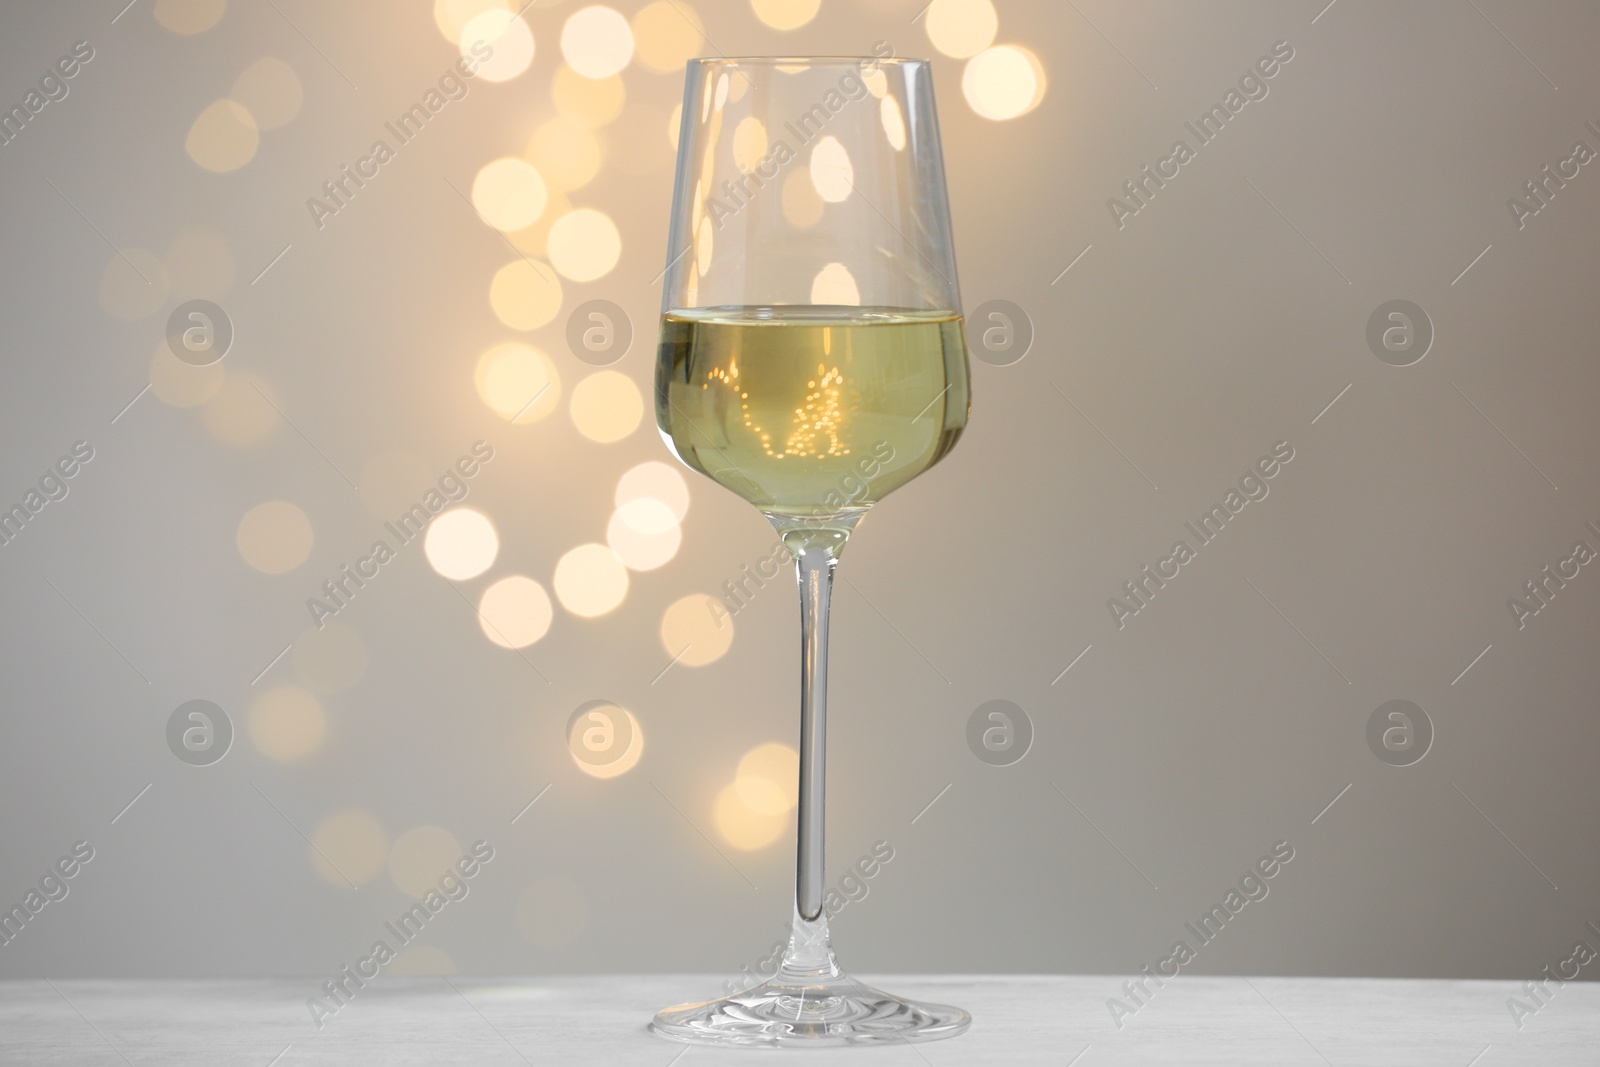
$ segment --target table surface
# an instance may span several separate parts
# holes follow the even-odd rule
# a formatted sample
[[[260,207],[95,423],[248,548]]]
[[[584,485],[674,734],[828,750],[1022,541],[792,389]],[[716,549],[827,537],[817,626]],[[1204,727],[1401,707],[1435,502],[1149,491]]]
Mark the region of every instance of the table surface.
[[[709,995],[721,982],[708,976],[655,975],[521,979],[379,977],[318,1028],[307,1006],[321,979],[227,980],[19,980],[0,982],[0,1063],[36,1065],[246,1065],[252,1067],[575,1064],[651,1067],[760,1064],[791,1058],[810,1066],[848,1062],[882,1067],[986,1064],[1109,1067],[1116,1065],[1418,1065],[1460,1067],[1600,1064],[1600,983],[1551,984],[1549,998],[1516,1026],[1507,998],[1522,995],[1519,982],[1178,976],[1136,1007],[1116,976],[861,976],[873,984],[901,995],[961,1005],[975,1016],[970,1033],[952,1040],[904,1046],[803,1051],[724,1050],[670,1043],[645,1031],[656,1008]],[[1107,1002],[1112,996],[1137,1009],[1115,1026]]]

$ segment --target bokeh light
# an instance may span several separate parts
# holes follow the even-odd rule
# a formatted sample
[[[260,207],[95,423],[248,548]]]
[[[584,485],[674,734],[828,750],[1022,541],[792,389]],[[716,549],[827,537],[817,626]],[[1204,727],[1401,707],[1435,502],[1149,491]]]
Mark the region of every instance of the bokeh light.
[[[499,545],[497,532],[488,517],[474,508],[456,507],[442,512],[428,524],[424,539],[424,552],[429,563],[438,574],[450,580],[463,581],[476,577],[488,569],[497,557]]]
[[[192,123],[185,141],[185,149],[192,160],[204,169],[217,173],[225,173],[240,169],[253,158],[259,145],[259,129],[253,116],[243,105],[232,99],[222,99],[206,107]]]
[[[310,860],[315,873],[326,882],[339,887],[352,883],[358,886],[370,881],[384,870],[389,848],[387,834],[382,824],[371,813],[352,808],[336,812],[318,823],[311,836]]]
[[[614,511],[607,528],[607,543],[630,570],[645,571],[659,568],[674,558],[681,544],[682,532],[676,516],[667,504],[652,497],[641,497],[629,501]]]
[[[184,35],[194,35],[211,28],[223,17],[227,0],[157,0],[153,6],[153,14],[158,23],[170,31]]]
[[[620,509],[634,499],[653,498],[666,504],[680,523],[686,518],[690,503],[690,496],[687,484],[678,468],[664,462],[651,460],[631,468],[620,478],[614,497],[615,506]]]
[[[248,724],[249,735],[256,750],[269,759],[286,762],[302,759],[316,751],[322,743],[326,729],[326,721],[322,707],[315,696],[299,686],[282,685],[266,691],[256,698],[251,707]]]
[[[504,648],[518,649],[530,646],[545,636],[553,621],[553,609],[551,601],[543,586],[533,579],[520,575],[512,575],[494,582],[483,593],[478,605],[479,626],[491,642]]]
[[[272,130],[284,126],[299,113],[304,97],[303,87],[294,69],[286,61],[268,55],[250,65],[236,78],[229,97],[243,106],[253,117],[260,130]]]
[[[598,79],[585,78],[564,64],[557,69],[552,86],[552,100],[560,114],[572,121],[590,128],[598,128],[611,122],[621,113],[627,95],[621,75]]]
[[[150,316],[163,305],[170,288],[169,278],[162,261],[152,253],[138,248],[128,247],[112,255],[102,275],[98,292],[98,301],[103,310],[120,320],[133,321]]]
[[[442,35],[452,44],[459,45],[466,27],[471,20],[484,12],[493,10],[514,11],[522,5],[513,6],[509,0],[435,0],[433,11],[435,22]]]
[[[537,168],[525,160],[512,157],[504,157],[483,166],[477,173],[472,186],[471,199],[480,216],[488,225],[503,231],[517,230],[532,224],[545,209],[547,198],[546,186]]]
[[[372,515],[389,521],[403,514],[420,501],[439,472],[432,470],[413,454],[403,450],[390,450],[375,455],[364,465],[359,482],[359,491],[363,504]]]
[[[853,191],[854,170],[848,152],[837,138],[827,134],[817,141],[810,158],[809,171],[813,185],[818,195],[826,202],[837,203],[848,199]]]
[[[571,549],[558,560],[554,571],[553,584],[557,597],[564,608],[573,614],[585,618],[594,618],[610,612],[622,603],[628,591],[629,581],[627,568],[609,546],[595,543],[586,543]]]
[[[570,404],[570,413],[575,426],[583,436],[598,443],[610,443],[623,439],[639,427],[644,411],[644,402],[639,389],[628,376],[616,371],[602,370],[589,375],[573,388]]]
[[[963,73],[962,86],[965,98],[974,111],[982,117],[997,121],[1013,119],[1031,111],[1043,99],[1046,83],[1044,69],[1034,53],[1019,45],[1001,45],[989,48],[969,60]]]
[[[567,213],[552,224],[547,245],[547,253],[552,266],[563,276],[578,282],[593,281],[607,274],[614,268],[621,254],[621,240],[616,225],[606,213],[590,208],[579,208]]]
[[[859,305],[861,300],[857,283],[852,273],[844,263],[832,262],[820,269],[814,278],[811,290],[811,303],[830,305]]]
[[[669,143],[674,153],[678,149],[681,133],[683,108],[680,100],[669,114],[666,132]]]
[[[575,72],[589,79],[605,78],[623,71],[632,59],[634,51],[634,36],[626,18],[614,9],[600,4],[580,9],[566,19],[561,36],[561,48],[564,59]]]
[[[496,272],[490,284],[490,304],[497,318],[508,327],[520,330],[532,330],[545,325],[555,318],[563,300],[563,290],[558,276],[549,265],[518,258]]]
[[[383,973],[392,976],[434,977],[459,974],[458,969],[449,955],[437,947],[412,942],[397,953],[388,965],[384,968]]]
[[[991,45],[998,30],[998,17],[991,0],[932,0],[924,15],[924,26],[930,41],[938,51],[953,58],[964,59],[977,54]]]
[[[459,43],[462,56],[478,63],[476,76],[490,82],[504,82],[516,77],[529,68],[535,55],[535,41],[531,30],[525,22],[512,11],[499,8],[492,8],[472,17],[463,27]],[[486,43],[493,51],[489,59],[480,61],[472,47]]]
[[[365,644],[358,631],[351,625],[338,619],[324,618],[320,627],[308,628],[294,644],[290,662],[295,676],[309,690],[320,695],[327,695],[345,691],[357,683],[365,674],[368,664],[368,656]]]
[[[735,129],[732,142],[732,151],[735,165],[743,171],[753,171],[767,153],[768,137],[765,125],[760,119],[754,116],[747,116],[738,123]]]
[[[894,151],[902,151],[906,144],[906,129],[902,112],[898,101],[893,96],[886,96],[880,102],[880,116],[885,135]]]
[[[703,38],[701,21],[697,11],[681,0],[655,0],[639,10],[634,16],[631,24],[635,46],[635,56],[641,66],[655,73],[669,73],[682,69],[688,60],[698,53]]]
[[[314,540],[312,527],[308,518],[300,508],[286,501],[274,500],[259,504],[245,513],[239,522],[236,533],[236,544],[242,558],[252,568],[265,574],[280,574],[295,569],[309,556]]]
[[[757,18],[769,27],[779,30],[790,30],[798,28],[810,22],[816,15],[820,7],[821,0],[751,0],[751,6]]]
[[[388,867],[391,880],[403,893],[420,900],[429,892],[437,890],[441,878],[447,874],[460,875],[455,863],[466,853],[450,831],[432,825],[422,825],[410,829],[396,837],[389,851]]]
[[[599,172],[603,159],[603,151],[599,140],[590,129],[558,116],[542,124],[530,140],[528,154],[543,176],[548,187],[555,190],[568,192],[586,185]]]
[[[246,447],[264,442],[275,433],[281,420],[276,408],[277,398],[274,390],[258,377],[245,373],[228,373],[212,399],[202,408],[202,420],[208,432],[221,443],[236,447]]]
[[[531,945],[540,949],[554,949],[570,945],[583,935],[587,925],[588,908],[583,890],[576,882],[561,876],[539,876],[520,894],[515,909],[515,921],[518,929]]]
[[[773,742],[760,745],[747,752],[738,765],[734,787],[744,805],[754,812],[764,815],[783,815],[796,807],[798,795],[799,754],[789,745]]]
[[[171,288],[187,299],[219,299],[230,289],[235,279],[234,257],[226,241],[217,230],[205,226],[186,226],[176,235],[168,251],[164,264]]]
[[[221,362],[197,366],[177,358],[164,339],[157,345],[150,367],[150,381],[153,395],[170,406],[182,408],[197,406],[214,398],[222,388],[225,373]]]
[[[517,424],[528,424],[544,418],[558,407],[560,396],[559,377],[554,364],[542,350],[519,342],[503,342],[487,350],[479,359],[475,369],[475,385],[483,401],[502,418]]]
[[[752,809],[745,804],[735,785],[729,784],[717,794],[712,807],[712,823],[720,837],[730,846],[741,851],[754,851],[767,847],[783,837],[789,821],[785,814],[765,814]]]
[[[668,654],[678,663],[689,666],[702,666],[718,660],[728,651],[734,636],[733,620],[725,604],[716,597],[696,593],[681,598],[666,608],[660,628],[661,641]]]
[[[636,767],[642,755],[643,742],[640,724],[628,710],[608,701],[594,700],[581,705],[569,719],[567,743],[568,749],[579,769],[591,777],[606,779],[617,777]]]

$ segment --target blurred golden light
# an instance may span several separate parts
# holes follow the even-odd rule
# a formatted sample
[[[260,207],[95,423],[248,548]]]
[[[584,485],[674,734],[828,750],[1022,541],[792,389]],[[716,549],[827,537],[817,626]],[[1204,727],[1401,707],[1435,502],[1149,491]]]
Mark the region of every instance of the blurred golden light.
[[[547,245],[547,253],[553,267],[564,277],[579,282],[593,281],[609,273],[615,266],[621,254],[621,240],[616,225],[606,213],[592,208],[579,208],[567,213],[552,224]]]
[[[599,617],[615,609],[625,598],[629,585],[628,569],[608,545],[589,543],[572,548],[557,561],[552,584],[563,607],[573,614],[585,618]]]
[[[884,97],[888,91],[888,79],[880,65],[863,65],[860,74],[861,79],[873,96],[879,98]]]
[[[226,173],[239,169],[253,158],[259,145],[259,131],[255,119],[243,105],[231,99],[223,99],[213,103],[203,110],[190,127],[185,143],[186,151],[193,161],[204,169],[217,173]]]
[[[681,131],[683,107],[680,100],[669,115],[667,129],[667,137],[672,148],[675,152],[679,145]]]
[[[130,247],[112,255],[102,276],[98,293],[99,305],[109,314],[122,320],[133,321],[151,315],[162,306],[170,289],[168,273],[161,261],[153,253],[137,248]]]
[[[699,50],[703,38],[701,19],[691,6],[679,0],[655,0],[636,13],[631,23],[636,56],[641,66],[655,73],[670,73],[681,69]]]
[[[538,167],[548,187],[560,191],[569,191],[582,187],[595,177],[601,166],[603,153],[599,139],[587,128],[557,116],[544,123],[534,134],[527,153]]]
[[[768,136],[765,126],[760,119],[754,116],[748,116],[740,120],[735,129],[732,144],[733,159],[737,167],[745,171],[753,171],[766,155],[768,144]]]
[[[309,629],[294,643],[291,655],[292,669],[297,679],[309,690],[320,695],[329,695],[347,690],[363,677],[368,665],[368,656],[365,644],[357,630],[345,621],[323,618],[321,626]]]
[[[972,109],[980,116],[997,121],[1009,120],[1030,112],[1043,99],[1046,83],[1044,69],[1034,53],[1019,45],[1002,45],[989,48],[968,61],[962,79],[963,93]]]
[[[551,601],[543,586],[533,579],[520,575],[511,575],[495,582],[484,591],[478,605],[479,626],[491,642],[504,648],[518,649],[530,646],[547,634],[553,619],[553,609]]]
[[[789,223],[797,228],[807,228],[817,223],[822,217],[826,205],[817,193],[810,175],[807,171],[794,170],[784,180],[781,190],[782,211]]]
[[[546,264],[519,259],[509,263],[496,272],[490,285],[490,301],[492,309],[501,322],[515,330],[532,330],[549,323],[559,311],[563,297],[562,286],[554,271]]]
[[[755,851],[771,845],[782,837],[788,825],[786,814],[765,814],[753,810],[744,803],[735,785],[729,784],[718,793],[712,807],[712,821],[717,832],[728,845],[740,851]]]
[[[452,44],[459,45],[465,28],[472,19],[486,11],[495,10],[515,11],[519,4],[514,7],[509,0],[435,0],[433,13],[435,21],[442,35]]]
[[[578,74],[591,79],[605,78],[621,72],[632,59],[634,51],[633,33],[626,18],[614,9],[599,4],[579,9],[565,21],[561,37],[562,54],[568,65]]]
[[[294,761],[308,756],[319,748],[325,735],[326,723],[322,707],[313,694],[297,686],[283,685],[266,691],[256,698],[251,707],[248,724],[248,731],[253,745],[264,757],[283,762]]]
[[[627,471],[619,481],[614,498],[615,506],[620,509],[634,499],[653,498],[667,505],[680,523],[685,519],[689,508],[690,498],[688,486],[678,468],[664,462],[651,460],[640,464]]]
[[[448,831],[433,825],[421,825],[404,832],[395,839],[389,851],[388,867],[391,880],[403,893],[420,900],[431,891],[437,891],[441,878],[448,873],[460,878],[456,863],[465,853],[455,837]]]
[[[281,418],[275,406],[277,400],[275,392],[265,382],[247,373],[230,373],[225,375],[221,387],[202,410],[202,420],[209,433],[221,443],[237,447],[244,447],[260,443],[275,434]]]
[[[459,43],[461,55],[478,63],[476,76],[490,82],[505,82],[521,74],[531,65],[535,52],[535,42],[531,29],[514,11],[492,7],[471,18],[463,27]],[[493,50],[490,59],[480,61],[473,51],[473,45],[486,44]]]
[[[892,147],[897,151],[903,150],[906,143],[906,129],[901,109],[897,100],[891,96],[885,96],[880,103],[880,118],[887,138]]]
[[[792,30],[804,25],[815,17],[819,9],[821,0],[751,0],[751,5],[757,18],[769,27],[779,30]]]
[[[177,358],[164,339],[156,348],[150,368],[150,380],[153,394],[161,401],[175,407],[191,407],[204,403],[216,396],[224,381],[225,373],[220,362],[197,367]]]
[[[535,948],[546,949],[562,948],[573,943],[583,934],[587,924],[588,908],[582,888],[570,879],[559,876],[539,876],[529,885],[518,898],[515,910],[515,922],[520,932]]]
[[[570,403],[570,413],[576,427],[583,436],[598,443],[611,443],[625,438],[639,426],[644,412],[644,403],[639,389],[628,376],[614,370],[601,370],[590,375],[574,386]]]
[[[486,515],[472,508],[454,507],[441,513],[427,525],[424,540],[424,554],[435,571],[447,579],[462,581],[477,577],[492,565],[498,553],[498,536],[492,523]]]
[[[184,35],[198,34],[214,26],[222,18],[227,0],[156,0],[153,10],[154,17],[160,25],[172,32]]]
[[[225,239],[213,228],[201,226],[189,226],[179,231],[169,248],[165,261],[165,267],[172,288],[188,299],[200,298],[213,299],[220,298],[231,288],[235,275],[234,259]]]
[[[572,205],[564,193],[552,189],[549,193],[545,211],[533,225],[504,234],[516,249],[533,256],[545,257],[550,229],[554,222],[571,210]]]
[[[964,59],[977,54],[991,45],[998,30],[998,17],[991,0],[933,0],[925,12],[924,27],[931,42],[938,51],[953,58]]]
[[[302,105],[304,95],[301,83],[294,69],[287,62],[267,55],[245,69],[235,81],[229,97],[245,107],[254,118],[259,128],[265,130],[277,129],[287,124],[297,115]]]
[[[363,810],[351,808],[342,810],[327,817],[316,826],[311,839],[310,859],[314,870],[319,877],[333,885],[343,887],[350,883],[364,885],[384,870],[389,848],[386,830],[374,816]]]
[[[674,602],[664,612],[659,634],[667,653],[678,663],[690,666],[702,666],[720,659],[730,647],[734,634],[733,620],[726,606],[718,598],[705,594],[690,594]]]
[[[697,274],[702,277],[708,273],[714,250],[714,231],[713,220],[709,217],[705,217],[701,221],[695,240]]]
[[[750,750],[739,762],[734,785],[740,799],[750,810],[763,815],[783,815],[796,807],[798,795],[799,755],[795,749],[785,744],[773,742],[760,745]]]
[[[484,166],[478,171],[473,183],[471,197],[474,206],[483,220],[492,227],[504,231],[517,230],[529,225],[538,218],[546,206],[547,192],[542,176],[536,167],[525,160],[512,157],[503,157]]]
[[[828,135],[819,139],[812,151],[808,170],[817,194],[825,201],[832,203],[842,202],[850,196],[853,190],[853,166],[846,150],[836,137]]]
[[[608,524],[606,542],[630,570],[645,571],[659,568],[674,558],[681,544],[682,535],[677,517],[666,503],[651,497],[639,497],[617,508]]]
[[[389,520],[404,513],[420,501],[438,475],[413,454],[402,450],[392,450],[375,455],[364,465],[359,482],[359,494],[368,512],[381,519]]]
[[[396,976],[434,977],[438,976],[455,975],[459,973],[450,956],[442,950],[432,946],[419,944],[413,942],[398,952],[384,969],[383,974]]]
[[[825,265],[814,278],[811,290],[811,303],[830,305],[859,305],[861,300],[856,280],[846,265],[839,262],[832,262]]]
[[[247,511],[240,520],[236,533],[236,544],[242,558],[252,568],[265,574],[281,574],[298,567],[309,556],[314,540],[311,524],[303,511],[293,504],[283,501],[267,501]]]
[[[557,69],[552,86],[552,101],[560,114],[581,125],[591,128],[598,128],[612,121],[621,113],[626,97],[623,79],[618,75],[597,79],[586,78],[564,64]]]
[[[488,349],[479,359],[475,369],[475,385],[482,400],[502,418],[519,425],[535,422],[547,416],[558,407],[560,396],[560,383],[555,365],[543,351],[521,342],[503,342]]]
[[[567,746],[579,769],[592,777],[603,779],[613,778],[625,773],[637,765],[642,755],[642,734],[638,721],[628,710],[610,702],[596,700],[582,705],[569,720]]]

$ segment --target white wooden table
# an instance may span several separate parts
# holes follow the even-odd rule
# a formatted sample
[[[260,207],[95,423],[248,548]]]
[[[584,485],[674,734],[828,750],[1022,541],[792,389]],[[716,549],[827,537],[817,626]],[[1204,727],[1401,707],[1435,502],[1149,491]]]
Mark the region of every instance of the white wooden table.
[[[912,1046],[796,1051],[727,1051],[669,1043],[644,1030],[655,1009],[705,994],[719,983],[707,976],[624,976],[524,980],[379,977],[319,1029],[305,1003],[322,979],[191,981],[0,981],[0,1065],[192,1065],[249,1067],[604,1064],[611,1067],[802,1062],[806,1067],[847,1062],[882,1067],[976,1064],[1112,1067],[1116,1065],[1293,1065],[1472,1067],[1600,1065],[1600,983],[1566,984],[1518,1030],[1506,1002],[1521,991],[1516,982],[1182,977],[1170,982],[1117,1029],[1105,1001],[1121,994],[1122,978],[1107,976],[860,976],[895,993],[961,1005],[975,1016],[971,1032],[957,1039]]]

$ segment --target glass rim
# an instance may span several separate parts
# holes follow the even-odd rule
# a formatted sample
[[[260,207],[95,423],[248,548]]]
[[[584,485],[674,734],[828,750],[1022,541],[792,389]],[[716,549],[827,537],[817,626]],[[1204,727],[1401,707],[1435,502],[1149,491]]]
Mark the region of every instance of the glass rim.
[[[827,55],[823,56],[767,56],[695,57],[688,60],[688,64],[706,66],[765,66],[783,64],[805,64],[817,66],[870,65],[891,65],[928,66],[931,60],[922,58],[896,57]]]

